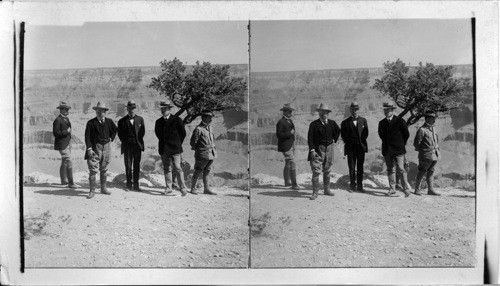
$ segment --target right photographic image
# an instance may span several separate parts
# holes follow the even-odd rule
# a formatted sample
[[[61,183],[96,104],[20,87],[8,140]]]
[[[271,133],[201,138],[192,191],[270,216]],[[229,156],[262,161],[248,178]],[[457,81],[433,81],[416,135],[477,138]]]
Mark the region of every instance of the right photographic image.
[[[476,267],[476,207],[476,175],[476,113],[474,48],[475,18],[463,19],[427,19],[252,21],[250,27],[249,125],[251,187],[250,194],[250,268],[337,268]]]

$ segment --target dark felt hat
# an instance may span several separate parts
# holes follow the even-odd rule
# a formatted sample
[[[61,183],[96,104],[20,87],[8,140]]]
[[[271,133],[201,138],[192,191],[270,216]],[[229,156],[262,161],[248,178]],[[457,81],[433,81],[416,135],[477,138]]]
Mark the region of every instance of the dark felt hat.
[[[62,101],[60,102],[58,107],[55,108],[60,109],[69,109],[67,110],[71,109],[71,105],[70,107],[65,101]]]

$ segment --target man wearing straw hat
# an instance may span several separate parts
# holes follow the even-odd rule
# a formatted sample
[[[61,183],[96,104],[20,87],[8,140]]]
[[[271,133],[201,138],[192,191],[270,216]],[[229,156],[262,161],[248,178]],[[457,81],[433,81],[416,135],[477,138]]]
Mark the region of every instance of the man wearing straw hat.
[[[71,155],[71,146],[70,142],[71,138],[71,124],[68,116],[70,107],[65,101],[61,101],[58,107],[55,107],[60,110],[60,115],[54,120],[53,125],[53,134],[55,138],[54,143],[54,150],[58,150],[61,156],[60,175],[61,185],[68,185],[69,188],[77,188],[78,186],[74,184],[73,177]]]
[[[296,173],[296,164],[294,159],[295,151],[295,127],[293,122],[291,118],[294,108],[291,107],[290,104],[285,104],[280,110],[283,114],[282,118],[277,122],[276,127],[276,134],[278,141],[277,151],[283,153],[285,160],[285,165],[283,171],[284,182],[285,186],[290,187],[295,190],[299,190],[303,188],[297,184]]]
[[[209,184],[209,176],[213,162],[216,157],[215,138],[210,124],[214,115],[211,111],[201,111],[201,123],[194,129],[190,141],[190,146],[195,152],[195,161],[194,170],[191,187],[191,193],[195,195],[197,194],[196,189],[197,178],[202,174],[204,189],[204,194],[215,195],[217,194],[211,190]]]
[[[415,136],[414,143],[415,150],[418,151],[418,156],[419,162],[415,188],[415,195],[422,195],[422,192],[420,188],[420,184],[425,174],[428,190],[427,194],[430,195],[440,196],[440,194],[435,191],[433,185],[433,179],[434,170],[438,160],[440,159],[440,151],[438,143],[438,137],[434,129],[434,124],[437,117],[437,113],[428,110],[425,114],[425,124],[419,128]]]
[[[409,137],[409,132],[406,124],[404,120],[394,115],[394,111],[396,108],[393,103],[384,103],[382,108],[384,111],[385,118],[379,122],[378,129],[378,134],[382,141],[382,154],[384,157],[387,168],[387,172],[390,188],[390,189],[387,195],[392,196],[396,196],[396,175],[394,170],[395,166],[402,177],[402,187],[406,197],[410,196],[410,191],[406,171],[404,167],[404,157],[406,153],[405,146]]]
[[[368,149],[366,140],[369,134],[367,120],[364,118],[358,115],[359,106],[357,102],[352,102],[350,106],[351,116],[344,120],[341,124],[341,135],[344,142],[344,155],[347,156],[350,180],[350,193],[356,190],[359,192],[363,192],[363,174],[364,170],[363,166],[365,158],[365,154]]]
[[[96,186],[96,175],[99,170],[100,175],[101,193],[109,196],[110,194],[106,187],[107,179],[107,169],[110,159],[111,148],[110,146],[116,135],[117,131],[117,127],[112,119],[105,117],[107,111],[109,110],[104,103],[98,102],[97,105],[93,108],[96,112],[96,117],[88,121],[85,130],[85,138],[86,150],[85,157],[89,170],[89,183],[90,191],[87,198],[91,199],[94,195]]]
[[[155,133],[159,141],[159,153],[161,157],[163,165],[166,187],[164,193],[166,195],[172,192],[172,163],[177,176],[179,186],[182,196],[186,196],[187,190],[184,180],[184,173],[181,166],[183,147],[182,149],[182,144],[186,136],[185,128],[182,119],[171,114],[170,111],[173,105],[162,100],[159,107],[163,116],[155,121]]]
[[[319,187],[319,177],[322,171],[323,172],[324,194],[332,197],[334,193],[330,191],[330,174],[334,159],[334,143],[337,142],[340,132],[340,128],[334,120],[328,119],[328,116],[331,111],[326,104],[321,103],[316,110],[319,114],[319,119],[318,119],[310,123],[308,134],[308,141],[309,151],[308,158],[313,174],[312,179],[313,193],[310,199],[314,200],[318,197]]]
[[[143,138],[145,134],[145,127],[143,118],[140,116],[135,114],[136,104],[134,101],[128,101],[126,106],[128,114],[118,121],[118,135],[121,141],[121,153],[124,154],[124,159],[127,183],[126,184],[126,190],[128,191],[132,190],[132,179],[133,181],[133,190],[140,192],[139,181],[141,154],[144,150],[144,143]],[[132,172],[132,167],[133,169],[133,175]]]

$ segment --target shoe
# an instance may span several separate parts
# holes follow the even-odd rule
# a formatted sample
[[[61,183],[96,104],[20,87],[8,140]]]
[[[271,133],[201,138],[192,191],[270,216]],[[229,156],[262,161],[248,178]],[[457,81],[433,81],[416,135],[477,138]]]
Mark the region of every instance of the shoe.
[[[418,190],[415,190],[414,194],[418,196],[422,196],[423,195],[421,190],[417,189]]]
[[[108,189],[101,189],[101,193],[105,195],[109,195],[112,193],[106,190]]]
[[[183,187],[181,190],[180,188],[181,195],[184,196],[188,193],[187,192]]]
[[[428,190],[427,195],[440,196],[442,195],[438,193],[437,193],[433,190]]]
[[[218,195],[210,189],[205,189],[204,192],[204,194],[213,195]]]
[[[305,189],[303,187],[297,184],[298,185],[292,185],[291,189],[294,190],[300,190]]]
[[[69,184],[68,183],[68,187],[72,189],[76,189],[80,187],[80,186],[73,183]]]
[[[411,193],[410,190],[404,190],[405,197],[409,197]]]
[[[163,193],[164,195],[168,195],[168,194],[172,193],[172,190],[168,189],[165,189]]]
[[[94,192],[91,191],[91,193],[90,191],[86,198],[89,199],[93,198],[94,196]]]
[[[66,182],[61,182],[61,184],[59,185],[64,186],[69,184]]]
[[[318,197],[318,193],[313,193],[311,197],[310,196],[310,200],[314,200]]]
[[[143,192],[143,190],[139,187],[141,186],[134,186],[133,190],[137,192]]]
[[[356,186],[354,185],[350,185],[349,189],[348,190],[349,193],[351,193],[355,192],[356,188]]]
[[[324,194],[328,196],[334,196],[335,195],[331,190],[327,189],[328,190],[324,190]]]
[[[387,194],[387,196],[397,196],[397,194],[395,190],[390,190]]]
[[[364,193],[365,191],[363,187],[358,187],[357,190],[357,192]]]
[[[193,195],[198,195],[198,191],[197,193],[196,189],[191,189],[190,193]]]
[[[132,191],[132,185],[127,185],[125,189],[125,191],[130,192],[128,191]]]

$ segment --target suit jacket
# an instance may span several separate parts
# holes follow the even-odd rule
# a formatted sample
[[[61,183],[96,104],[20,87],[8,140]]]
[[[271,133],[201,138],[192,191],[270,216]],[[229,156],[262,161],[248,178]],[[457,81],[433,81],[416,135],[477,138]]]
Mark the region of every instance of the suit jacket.
[[[438,136],[435,132],[431,131],[431,126],[425,124],[419,128],[415,136],[414,140],[414,144],[415,150],[419,152],[418,159],[422,161],[435,161],[439,160],[440,156],[440,151],[438,143]]]
[[[212,160],[216,158],[215,137],[213,133],[212,127],[210,127],[211,131],[210,133],[205,124],[202,121],[194,130],[191,137],[190,142],[191,147],[195,152],[195,160]]]
[[[367,121],[365,118],[358,116],[357,125],[356,127],[353,122],[352,117],[349,117],[343,121],[342,120],[341,127],[341,136],[344,142],[344,155],[350,154],[354,151],[353,147],[356,143],[360,144],[365,153],[368,149],[367,144],[366,138],[367,139],[369,133]],[[358,142],[353,142],[353,139],[356,139],[353,134],[356,132],[358,134],[357,138]]]
[[[57,150],[63,150],[67,148],[69,146],[71,138],[71,133],[66,130],[69,128],[71,128],[71,124],[68,117],[67,123],[66,121],[62,115],[60,115],[54,120],[53,125],[53,134],[55,138],[54,145],[54,149]]]
[[[87,122],[85,132],[85,142],[86,146],[84,159],[86,160],[88,159],[87,150],[90,148],[96,152],[96,145],[98,140],[99,134],[99,130],[98,125],[100,124],[98,119],[95,117]],[[112,119],[105,117],[105,122],[109,130],[110,140],[113,141],[116,135],[117,131],[117,127]]]
[[[295,138],[294,134],[290,133],[292,132],[290,131],[295,129],[293,122],[291,121],[293,120],[289,120],[284,117],[283,117],[277,122],[276,127],[276,135],[278,139],[278,152],[286,152],[290,150],[294,144]]]
[[[118,136],[122,142],[121,147],[121,153],[123,154],[127,149],[128,136],[127,131],[127,121],[129,121],[129,117],[130,116],[126,115],[118,121]],[[134,120],[134,125],[135,133],[139,147],[141,148],[141,151],[144,151],[144,143],[143,138],[145,134],[145,130],[144,121],[141,116],[135,115]]]
[[[178,117],[171,115],[167,121],[162,117],[155,121],[155,133],[159,141],[159,154],[162,155],[166,152],[169,154],[178,154],[183,152],[182,144],[186,136],[186,131],[182,119]]]
[[[401,155],[406,154],[405,146],[409,137],[409,132],[406,123],[402,118],[397,118],[396,114],[390,122],[385,118],[379,122],[378,129],[379,136],[382,141],[382,155],[386,156],[390,147],[394,155]]]
[[[319,153],[320,138],[320,134],[321,135],[323,131],[321,120],[317,119],[310,124],[308,132],[308,144],[309,148],[308,161],[312,160],[310,150],[314,150]],[[333,137],[333,141],[336,143],[340,134],[340,128],[334,120],[328,119],[327,127],[332,129]]]

